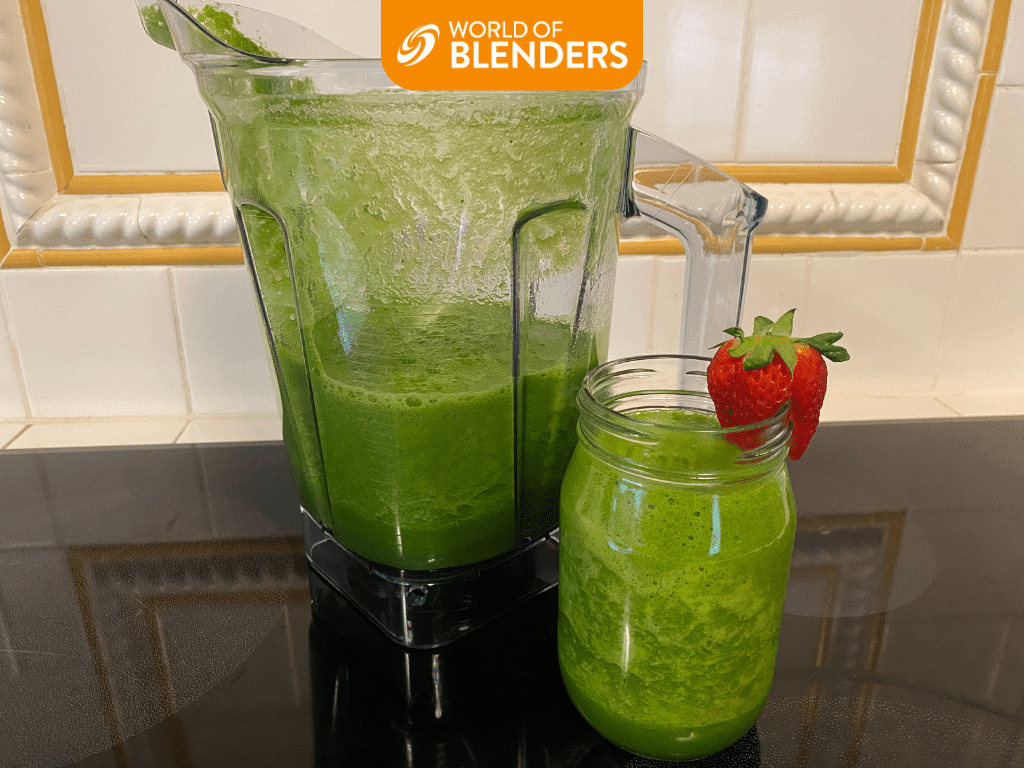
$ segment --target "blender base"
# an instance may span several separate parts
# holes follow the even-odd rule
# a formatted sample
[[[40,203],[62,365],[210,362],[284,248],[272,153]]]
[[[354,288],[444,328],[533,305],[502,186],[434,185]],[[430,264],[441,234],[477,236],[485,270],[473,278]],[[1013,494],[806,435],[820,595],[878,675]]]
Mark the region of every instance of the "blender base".
[[[338,601],[339,596],[357,607],[394,642],[409,648],[435,648],[451,642],[497,617],[524,601],[558,585],[558,528],[507,553],[483,562],[461,567],[421,571],[398,569],[372,562],[344,547],[301,506],[306,556],[310,567],[310,586],[314,615],[329,623],[342,615]]]

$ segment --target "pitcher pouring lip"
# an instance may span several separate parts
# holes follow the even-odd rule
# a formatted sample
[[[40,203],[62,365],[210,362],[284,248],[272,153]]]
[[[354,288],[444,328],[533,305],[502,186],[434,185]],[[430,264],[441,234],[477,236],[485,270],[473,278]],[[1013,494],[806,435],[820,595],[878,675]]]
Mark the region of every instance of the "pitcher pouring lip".
[[[280,64],[298,60],[348,60],[365,58],[348,51],[298,23],[276,15],[246,7],[222,2],[203,2],[201,6],[184,7],[175,0],[136,0],[142,24],[148,36],[162,46],[177,51],[188,63],[217,58]]]

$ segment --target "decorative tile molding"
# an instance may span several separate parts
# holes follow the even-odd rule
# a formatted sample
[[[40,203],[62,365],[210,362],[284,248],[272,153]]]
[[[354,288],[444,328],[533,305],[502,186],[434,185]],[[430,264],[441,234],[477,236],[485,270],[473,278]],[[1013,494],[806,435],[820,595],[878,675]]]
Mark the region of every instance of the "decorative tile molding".
[[[135,195],[56,195],[50,204],[25,223],[18,235],[19,246],[42,248],[134,248],[154,246],[201,245],[236,245],[239,241],[230,201],[225,193],[174,193]]]
[[[929,244],[922,238],[933,238],[933,247],[957,247],[971,187],[957,182],[972,176],[978,158],[971,155],[975,117],[983,127],[987,103],[979,116],[975,103],[989,74],[981,62],[998,65],[999,51],[985,50],[991,18],[1005,24],[1007,0],[924,0],[916,64],[923,70],[930,63],[921,115],[911,115],[916,89],[911,86],[901,156],[915,143],[912,167],[863,167],[877,183],[840,183],[834,166],[798,166],[802,183],[774,184],[755,167],[729,166],[738,177],[764,190],[772,205],[758,235],[774,237],[773,247],[796,251],[805,250],[799,239],[814,236],[817,250],[850,249],[852,236],[888,239],[887,247],[918,249]],[[53,80],[48,61],[40,63],[41,51],[48,51],[37,0],[0,5],[0,191],[11,249],[124,249],[175,246],[226,246],[238,243],[229,202],[224,192],[208,192],[211,174],[195,175],[195,191],[176,194],[145,191],[187,185],[188,175],[121,177],[110,189],[96,190],[97,184],[73,184],[106,177],[75,177],[64,185],[66,191],[106,191],[118,194],[57,194],[60,180],[50,166],[63,164],[48,157],[43,125],[53,134],[53,104],[36,97],[36,84]],[[16,259],[4,266],[32,266],[49,264],[45,256],[36,260]],[[908,137],[906,126],[920,125],[917,137]],[[22,30],[24,17],[29,20],[28,43]],[[1002,40],[1002,29],[991,38],[998,47]],[[159,263],[168,263],[166,253],[154,256]],[[111,263],[119,263],[124,254],[112,254]],[[962,225],[949,227],[956,218]]]
[[[57,190],[52,172],[40,106],[37,99],[22,19],[17,3],[5,3],[0,10],[0,135],[0,210],[9,221],[11,230],[16,232],[53,197]]]
[[[964,156],[975,92],[981,72],[981,64],[986,42],[985,32],[993,9],[993,3],[986,0],[952,0],[946,3],[939,29],[926,98],[925,116],[918,142],[914,184],[942,211],[946,212],[952,202],[958,165]]]

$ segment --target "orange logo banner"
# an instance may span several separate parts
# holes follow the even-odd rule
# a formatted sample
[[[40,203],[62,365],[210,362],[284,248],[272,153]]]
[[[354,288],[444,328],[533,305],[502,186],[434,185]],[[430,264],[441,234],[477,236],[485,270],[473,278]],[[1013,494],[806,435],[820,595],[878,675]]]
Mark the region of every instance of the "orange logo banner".
[[[524,0],[515,3],[487,4],[474,0],[449,0],[427,3],[404,0],[382,0],[381,53],[385,70],[394,82],[407,90],[611,90],[627,86],[639,72],[643,56],[643,0],[553,3],[548,0]]]

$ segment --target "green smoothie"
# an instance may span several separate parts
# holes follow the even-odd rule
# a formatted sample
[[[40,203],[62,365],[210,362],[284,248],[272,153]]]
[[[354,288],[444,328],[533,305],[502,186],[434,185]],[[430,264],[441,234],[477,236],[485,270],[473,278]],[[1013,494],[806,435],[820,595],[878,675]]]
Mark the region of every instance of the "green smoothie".
[[[697,469],[720,474],[713,482],[685,484],[651,480],[610,465],[580,444],[574,452],[562,489],[558,646],[562,677],[577,708],[597,730],[622,748],[656,759],[685,760],[711,755],[739,739],[754,723],[763,708],[773,676],[785,589],[795,530],[795,504],[781,457],[759,477],[740,479],[737,449],[722,438],[680,430],[650,445],[617,443],[612,449],[651,468]],[[642,411],[633,415],[649,423],[718,427],[712,416],[678,411]]]
[[[272,340],[284,408],[285,440],[305,506],[343,545],[379,563],[409,570],[468,565],[503,553],[557,525],[559,483],[575,443],[575,392],[606,340],[616,252],[615,214],[625,165],[625,136],[636,93],[552,94],[415,94],[391,89],[322,96],[322,77],[335,86],[342,70],[297,67],[293,79],[280,76],[280,68],[255,66],[200,69],[197,82],[211,110],[226,184],[237,209]]]

